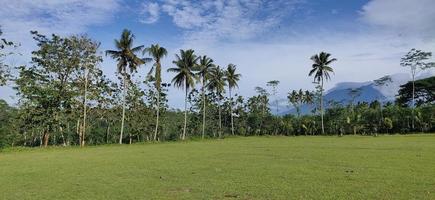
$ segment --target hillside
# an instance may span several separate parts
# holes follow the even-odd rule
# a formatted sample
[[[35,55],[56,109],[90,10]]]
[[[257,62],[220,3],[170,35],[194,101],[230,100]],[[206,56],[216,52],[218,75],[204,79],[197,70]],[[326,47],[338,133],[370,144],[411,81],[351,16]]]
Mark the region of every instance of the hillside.
[[[401,85],[403,85],[412,80],[409,74],[400,73],[387,76],[392,79],[382,86],[377,85],[375,81],[357,82],[345,82],[339,83],[334,87],[327,91],[325,97],[325,104],[327,107],[327,102],[331,101],[338,102],[344,105],[349,104],[352,100],[353,97],[349,94],[351,90],[358,90],[360,94],[355,97],[354,102],[371,102],[376,100],[386,102],[390,101],[391,102],[395,100]],[[286,106],[288,107],[282,107],[279,115],[284,115],[290,113],[296,113],[296,109]],[[421,74],[417,78],[417,80],[423,79],[429,77],[435,76],[435,71],[429,71]],[[312,105],[303,105],[301,108],[301,113],[308,114],[313,110],[314,106]],[[282,103],[287,103],[283,101]]]

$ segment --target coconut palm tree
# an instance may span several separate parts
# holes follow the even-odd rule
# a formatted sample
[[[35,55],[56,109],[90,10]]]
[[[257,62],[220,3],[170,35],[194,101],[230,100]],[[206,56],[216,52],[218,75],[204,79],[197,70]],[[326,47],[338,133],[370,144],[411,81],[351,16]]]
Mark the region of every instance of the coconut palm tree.
[[[210,79],[208,85],[208,89],[216,92],[218,100],[219,118],[219,137],[223,136],[222,135],[222,131],[221,112],[221,101],[223,96],[222,95],[225,90],[226,82],[225,72],[219,67],[221,66],[218,66],[212,70],[210,75]]]
[[[172,82],[176,87],[185,89],[185,112],[184,127],[182,136],[182,140],[185,140],[187,124],[187,100],[188,92],[190,88],[194,87],[196,77],[194,73],[194,68],[197,64],[199,58],[194,54],[194,50],[189,49],[185,51],[180,49],[180,55],[176,55],[176,60],[172,62],[177,66],[175,68],[171,68],[166,71],[171,72],[177,73],[173,79],[172,78]]]
[[[234,135],[234,122],[232,108],[233,104],[232,97],[232,88],[234,88],[238,87],[238,86],[237,82],[240,80],[241,74],[237,74],[236,71],[236,65],[232,64],[230,64],[227,66],[226,75],[225,74],[228,85],[230,100],[230,105],[231,123],[232,135]]]
[[[205,134],[205,130],[206,110],[206,97],[205,95],[206,85],[211,72],[215,66],[212,59],[207,57],[208,56],[202,56],[199,60],[197,76],[199,76],[201,79],[202,85],[202,89],[203,109],[203,116],[202,135],[202,139],[204,139]]]
[[[141,65],[146,63],[147,60],[140,58],[135,54],[143,50],[144,45],[134,47],[133,42],[135,37],[130,30],[124,29],[119,40],[114,39],[116,50],[106,50],[106,56],[108,55],[117,61],[117,71],[122,78],[123,82],[123,86],[122,113],[121,127],[119,143],[122,144],[122,141],[124,129],[125,116],[126,102],[126,94],[128,83],[130,80],[130,74],[137,72],[137,68]]]
[[[153,61],[154,59],[154,64],[149,73],[151,75],[154,71],[155,72],[154,76],[155,82],[155,87],[157,95],[156,110],[156,125],[154,135],[154,139],[156,142],[157,138],[159,124],[160,106],[161,82],[162,82],[161,73],[161,59],[167,55],[167,51],[165,48],[161,47],[157,44],[155,44],[143,50],[143,54],[147,54],[152,57]]]
[[[325,52],[321,52],[320,54],[313,55],[311,58],[312,62],[313,60],[312,68],[309,73],[309,77],[310,76],[314,75],[314,81],[318,84],[320,84],[320,102],[321,122],[322,134],[324,134],[324,121],[323,100],[323,93],[324,81],[330,80],[331,76],[330,77],[330,73],[333,73],[333,70],[330,64],[338,60],[334,58],[330,59],[331,54]]]

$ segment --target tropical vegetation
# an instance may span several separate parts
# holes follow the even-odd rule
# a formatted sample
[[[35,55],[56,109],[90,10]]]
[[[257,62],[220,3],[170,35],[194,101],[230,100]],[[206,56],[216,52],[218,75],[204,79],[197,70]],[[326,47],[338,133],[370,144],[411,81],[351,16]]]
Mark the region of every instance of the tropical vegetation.
[[[430,60],[432,53],[413,49],[401,60],[402,66],[411,67],[412,81],[401,86],[396,101],[388,101],[380,98],[370,102],[355,102],[360,90],[348,90],[352,100],[348,103],[329,101],[325,102],[324,86],[334,73],[334,64],[337,60],[330,53],[322,52],[311,57],[312,65],[307,67],[307,78],[312,77],[315,85],[313,90],[292,90],[287,93],[288,106],[295,109],[295,112],[279,115],[279,105],[277,94],[278,80],[272,80],[265,83],[266,89],[260,85],[254,88],[257,95],[247,97],[237,94],[238,83],[243,79],[235,64],[229,64],[223,69],[209,55],[197,55],[193,49],[183,50],[176,54],[171,66],[162,66],[162,61],[168,57],[168,51],[157,43],[147,47],[135,44],[135,36],[130,30],[123,30],[119,39],[114,39],[114,50],[105,50],[105,55],[100,54],[100,43],[86,36],[78,35],[65,37],[56,35],[46,36],[35,31],[31,32],[37,47],[32,53],[32,62],[28,65],[15,67],[18,73],[15,77],[9,72],[10,68],[3,59],[10,55],[7,48],[15,45],[2,37],[0,45],[0,85],[12,85],[17,92],[18,102],[16,106],[10,106],[4,100],[0,100],[0,147],[15,146],[77,146],[154,141],[186,140],[188,138],[222,138],[232,135],[246,136],[275,135],[295,136],[302,135],[370,135],[404,133],[427,133],[435,131],[435,86],[434,77],[418,80],[414,79],[418,70],[424,70],[435,66]],[[182,88],[184,95],[184,111],[168,107],[167,94],[170,87]],[[107,78],[100,66],[104,58],[116,60],[116,73],[120,83]],[[375,81],[375,85],[383,85],[391,83],[392,79],[387,76]],[[170,83],[164,81],[162,74],[166,69],[173,77]],[[137,74],[139,66],[147,69],[147,74]]]

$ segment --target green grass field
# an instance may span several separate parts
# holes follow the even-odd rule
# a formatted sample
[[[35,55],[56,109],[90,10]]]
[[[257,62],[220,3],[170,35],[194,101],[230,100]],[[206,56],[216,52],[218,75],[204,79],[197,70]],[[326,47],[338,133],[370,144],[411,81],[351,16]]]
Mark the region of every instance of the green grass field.
[[[24,150],[25,151],[10,150],[0,153],[0,199],[435,199],[435,135],[411,135],[413,136],[346,137],[254,137],[156,144],[121,145],[80,148],[56,148]]]

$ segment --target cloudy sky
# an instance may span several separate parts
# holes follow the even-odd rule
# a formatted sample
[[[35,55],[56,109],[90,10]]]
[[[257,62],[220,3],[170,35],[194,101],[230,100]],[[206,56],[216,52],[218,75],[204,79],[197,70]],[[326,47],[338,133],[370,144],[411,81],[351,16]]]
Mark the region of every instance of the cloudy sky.
[[[0,24],[6,38],[22,44],[17,50],[23,55],[8,59],[11,65],[29,64],[30,52],[36,47],[28,31],[35,30],[45,34],[71,35],[84,33],[101,42],[101,51],[114,48],[113,39],[118,38],[123,28],[130,29],[136,35],[136,45],[148,45],[158,43],[170,51],[164,62],[164,68],[170,67],[175,54],[181,49],[193,48],[200,55],[209,55],[221,66],[232,63],[237,65],[239,72],[243,75],[238,92],[244,95],[253,95],[255,86],[264,86],[268,80],[281,80],[278,92],[283,97],[291,89],[313,89],[312,78],[307,77],[310,66],[310,56],[321,51],[327,51],[339,60],[334,64],[335,74],[326,87],[330,88],[339,82],[372,80],[387,74],[407,73],[407,70],[399,66],[400,57],[413,47],[435,53],[435,0],[242,0],[13,0],[0,0]],[[116,63],[106,57],[101,66],[106,74],[116,80],[115,73]],[[170,104],[175,107],[182,105],[182,93],[173,87],[170,92]],[[0,88],[0,98],[16,103],[14,92],[10,86]],[[172,74],[164,73],[164,81],[170,81]],[[144,66],[138,74],[145,74],[150,66]]]

